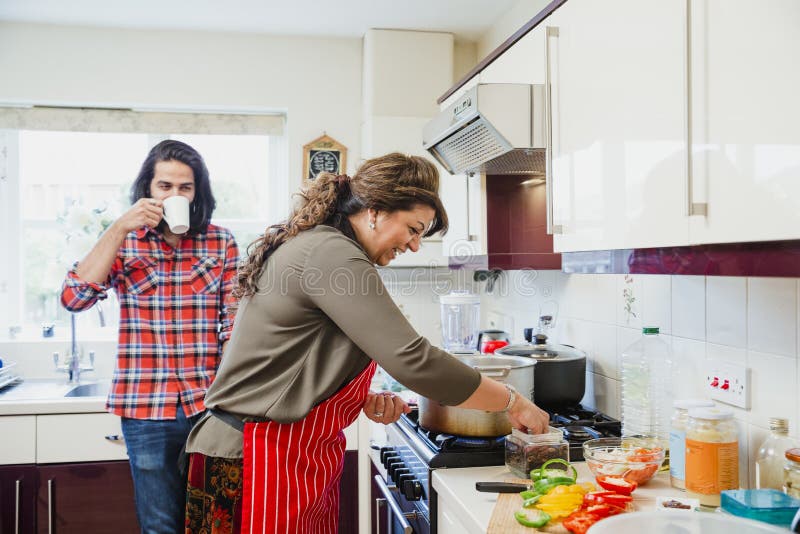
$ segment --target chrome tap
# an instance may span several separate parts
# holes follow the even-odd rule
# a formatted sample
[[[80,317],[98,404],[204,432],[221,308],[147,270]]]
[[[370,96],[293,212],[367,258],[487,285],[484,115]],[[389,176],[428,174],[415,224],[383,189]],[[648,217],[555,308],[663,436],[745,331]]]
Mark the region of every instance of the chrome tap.
[[[58,352],[53,352],[53,359],[56,370],[62,372],[68,373],[68,383],[76,384],[80,382],[80,376],[82,371],[89,371],[94,370],[94,365],[95,351],[88,351],[89,360],[88,364],[83,361],[82,354],[77,342],[76,333],[76,321],[75,314],[71,314],[71,339],[69,349],[62,363]]]

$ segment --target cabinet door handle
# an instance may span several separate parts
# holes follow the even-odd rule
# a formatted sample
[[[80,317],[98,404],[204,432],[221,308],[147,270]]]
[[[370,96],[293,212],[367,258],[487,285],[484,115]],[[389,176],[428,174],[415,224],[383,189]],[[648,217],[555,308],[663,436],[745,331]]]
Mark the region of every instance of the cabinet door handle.
[[[692,101],[692,39],[691,0],[686,0],[685,6],[686,12],[686,104],[686,110],[687,114],[686,121],[686,133],[687,151],[686,155],[687,169],[687,214],[690,216],[707,216],[708,204],[705,202],[694,202],[694,193],[693,158],[692,118],[693,114]]]
[[[14,530],[15,534],[19,534],[19,527],[20,505],[21,481],[18,479],[15,484],[15,525]]]
[[[389,508],[389,512],[387,522],[391,524],[392,517],[396,517],[400,523],[403,534],[413,534],[413,529],[408,521],[408,517],[416,518],[416,513],[411,513],[407,514],[402,511],[392,496],[391,491],[380,475],[375,475],[374,478]]]
[[[546,232],[549,235],[560,234],[563,232],[563,226],[554,224],[553,178],[552,117],[551,63],[550,37],[559,37],[559,27],[547,26],[545,34],[545,103],[546,107],[545,118],[546,154],[545,190],[546,198]]]
[[[116,434],[114,435],[105,435],[105,439],[109,441],[115,442],[124,441],[124,437],[120,435]]]
[[[52,508],[53,496],[52,498],[53,486],[53,479],[48,479],[48,484],[47,482],[48,490],[47,515],[48,517],[48,534],[53,534]]]

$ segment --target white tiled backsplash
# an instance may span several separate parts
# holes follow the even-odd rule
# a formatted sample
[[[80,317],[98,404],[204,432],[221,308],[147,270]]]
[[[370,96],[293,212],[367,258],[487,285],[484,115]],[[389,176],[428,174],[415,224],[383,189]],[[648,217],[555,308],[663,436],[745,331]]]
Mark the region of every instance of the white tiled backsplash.
[[[641,326],[659,326],[666,340],[672,343],[677,378],[673,388],[675,397],[702,397],[708,361],[731,361],[749,367],[751,373],[750,410],[732,407],[740,427],[741,482],[745,487],[755,484],[753,464],[758,447],[768,433],[768,420],[771,416],[788,418],[792,437],[800,438],[800,367],[798,363],[798,334],[800,327],[798,309],[798,280],[793,278],[765,278],[641,275],[568,275],[554,271],[538,272],[535,285],[548,292],[559,308],[555,337],[557,342],[572,344],[589,354],[586,401],[612,416],[619,417],[620,386],[619,361],[621,351],[639,337]],[[537,294],[529,297],[483,295],[482,314],[499,311],[511,314],[515,327],[514,338],[520,338],[523,326],[535,326],[543,296]],[[523,275],[518,272],[508,272],[501,277],[513,280]]]
[[[471,288],[481,294],[482,328],[490,327],[488,320],[500,317],[511,330],[513,343],[523,342],[523,327],[536,327],[540,313],[555,313],[557,317],[553,337],[556,342],[570,344],[587,352],[587,391],[583,402],[615,417],[620,417],[620,390],[619,361],[622,350],[640,337],[642,325],[659,326],[665,340],[671,342],[677,378],[673,386],[674,398],[705,397],[703,388],[709,361],[728,361],[749,367],[751,373],[750,410],[729,406],[740,424],[741,479],[742,485],[751,485],[754,477],[753,462],[759,445],[767,435],[769,417],[786,417],[789,421],[791,435],[800,439],[800,367],[798,363],[798,334],[800,327],[798,280],[791,278],[759,278],[647,275],[567,275],[557,271],[511,271],[503,273],[497,281],[492,294],[486,294],[486,283],[473,283],[471,272],[458,271],[449,275],[441,272],[433,277],[425,277],[412,290],[408,273],[397,275],[389,285],[390,291],[417,330],[435,343],[441,342],[438,295],[450,288]]]

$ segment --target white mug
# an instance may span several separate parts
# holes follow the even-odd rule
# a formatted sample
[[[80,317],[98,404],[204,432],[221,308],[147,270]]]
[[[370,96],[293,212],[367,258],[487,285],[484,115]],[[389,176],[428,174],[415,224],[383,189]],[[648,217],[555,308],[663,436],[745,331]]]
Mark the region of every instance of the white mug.
[[[188,199],[183,196],[177,195],[166,198],[163,202],[164,212],[164,219],[167,223],[172,233],[177,234],[183,234],[187,232],[190,226],[190,215],[189,211],[190,203]]]

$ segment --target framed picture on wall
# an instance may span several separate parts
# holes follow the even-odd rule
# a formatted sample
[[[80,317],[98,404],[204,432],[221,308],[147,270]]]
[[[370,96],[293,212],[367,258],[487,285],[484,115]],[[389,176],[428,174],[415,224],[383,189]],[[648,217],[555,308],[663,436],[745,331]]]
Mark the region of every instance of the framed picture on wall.
[[[346,160],[347,148],[336,140],[325,134],[303,146],[303,175],[305,180],[313,180],[322,172],[329,172],[335,174],[341,174],[346,172]]]

